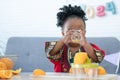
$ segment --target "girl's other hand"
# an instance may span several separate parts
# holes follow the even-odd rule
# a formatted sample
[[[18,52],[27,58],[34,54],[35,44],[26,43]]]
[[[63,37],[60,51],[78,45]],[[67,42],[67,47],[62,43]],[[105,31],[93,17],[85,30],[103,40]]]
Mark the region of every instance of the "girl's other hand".
[[[85,31],[84,30],[80,30],[80,34],[81,38],[80,45],[83,46],[87,43],[85,35]]]
[[[64,34],[62,41],[63,39],[64,44],[68,45],[68,44],[72,42],[71,40],[71,36],[73,32],[70,30],[68,31],[67,31],[65,35]]]

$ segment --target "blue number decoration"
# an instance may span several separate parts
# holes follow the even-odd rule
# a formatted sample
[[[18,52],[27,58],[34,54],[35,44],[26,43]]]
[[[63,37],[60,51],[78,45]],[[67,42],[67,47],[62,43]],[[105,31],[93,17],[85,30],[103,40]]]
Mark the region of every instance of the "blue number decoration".
[[[112,14],[116,14],[116,10],[115,5],[113,1],[106,3],[106,10],[108,11],[112,11]]]

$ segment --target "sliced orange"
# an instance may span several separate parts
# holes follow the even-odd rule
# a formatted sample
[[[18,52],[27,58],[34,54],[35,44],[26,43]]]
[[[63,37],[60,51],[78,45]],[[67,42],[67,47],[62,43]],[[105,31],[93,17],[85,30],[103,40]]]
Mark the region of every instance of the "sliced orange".
[[[101,66],[99,66],[98,69],[98,75],[105,75],[106,74],[106,70]]]
[[[4,62],[6,64],[7,68],[8,69],[12,69],[14,65],[13,61],[9,58],[2,58],[1,57],[0,62]]]
[[[7,68],[6,64],[2,62],[0,62],[0,70],[6,70]]]
[[[33,71],[33,75],[37,75],[35,76],[41,75],[45,75],[45,71],[44,71],[40,69],[36,69]]]
[[[83,52],[80,52],[76,53],[76,54],[74,58],[74,64],[84,64],[86,62],[88,55],[87,57],[87,53]]]
[[[21,68],[20,68],[16,70],[12,70],[12,73],[15,75],[19,74],[22,70]]]
[[[3,79],[8,79],[12,77],[12,71],[10,70],[0,70],[0,78]]]

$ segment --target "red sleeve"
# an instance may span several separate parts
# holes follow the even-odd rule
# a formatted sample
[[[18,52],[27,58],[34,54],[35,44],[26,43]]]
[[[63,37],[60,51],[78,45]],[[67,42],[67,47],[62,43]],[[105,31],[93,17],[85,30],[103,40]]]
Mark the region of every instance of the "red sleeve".
[[[101,51],[101,53],[103,56],[104,58],[105,54],[105,51],[101,49],[96,45],[91,43],[92,47],[96,50],[97,50]]]

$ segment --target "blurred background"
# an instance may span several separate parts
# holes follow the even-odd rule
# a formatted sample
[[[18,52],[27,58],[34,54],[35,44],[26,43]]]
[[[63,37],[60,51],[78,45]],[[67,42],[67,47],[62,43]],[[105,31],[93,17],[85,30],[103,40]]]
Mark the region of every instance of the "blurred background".
[[[120,39],[120,0],[0,0],[0,48],[4,49],[2,50],[4,51],[7,40],[11,37],[17,36],[18,38],[19,36],[26,37],[61,37],[61,29],[56,26],[57,19],[56,18],[56,14],[59,10],[60,7],[63,7],[63,5],[67,5],[69,4],[76,5],[80,5],[85,11],[87,15],[88,19],[86,22],[87,27],[87,31],[86,36],[89,37],[116,37],[119,41]],[[100,13],[104,13],[105,14],[100,14]]]

